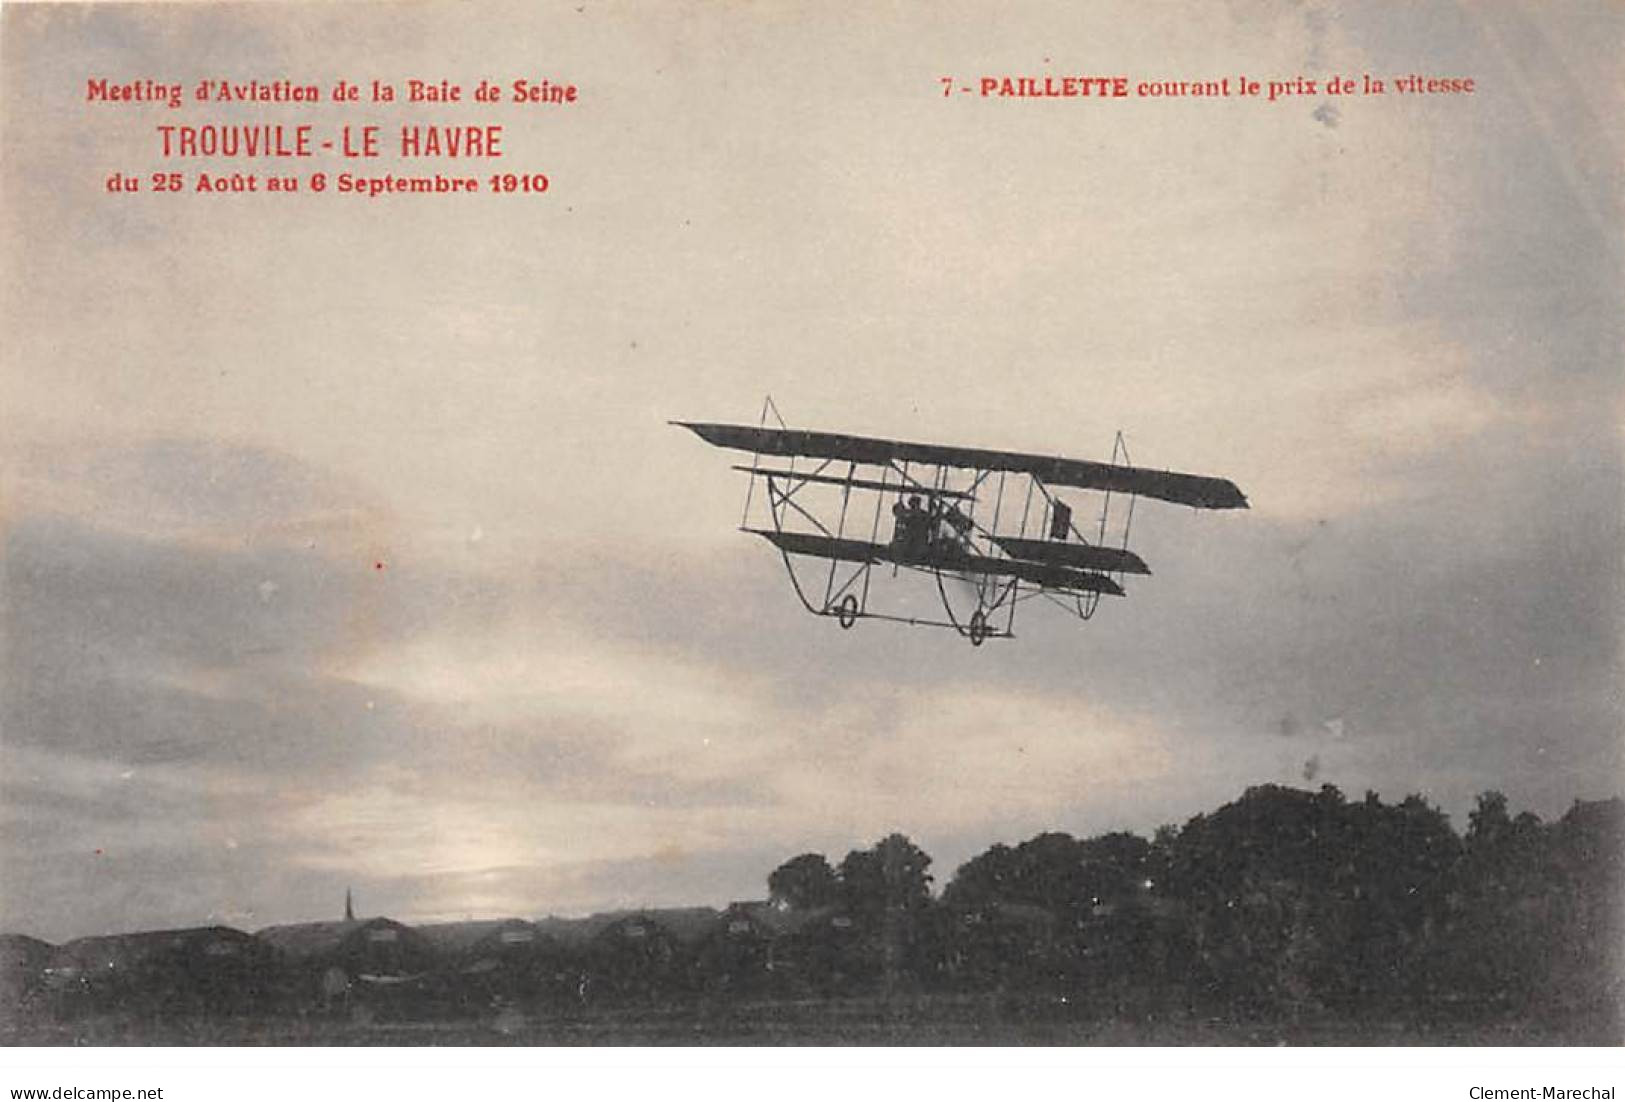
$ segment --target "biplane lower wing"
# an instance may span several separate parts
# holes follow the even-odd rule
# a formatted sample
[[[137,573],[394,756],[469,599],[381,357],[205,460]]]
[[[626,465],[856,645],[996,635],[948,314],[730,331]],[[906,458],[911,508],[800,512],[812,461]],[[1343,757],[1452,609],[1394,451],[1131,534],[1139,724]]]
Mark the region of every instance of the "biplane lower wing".
[[[767,539],[785,552],[850,562],[874,564],[893,561],[888,547],[866,541],[839,538],[807,533],[758,529],[745,529]]]
[[[837,460],[880,466],[908,462],[976,470],[1005,471],[1029,475],[1051,485],[1134,494],[1193,507],[1214,509],[1247,508],[1247,499],[1233,482],[1226,479],[1024,453],[907,442],[842,434],[713,423],[673,422],[692,431],[712,445],[760,455],[791,456]]]
[[[1011,537],[994,535],[993,539],[1006,553],[1017,559],[1068,566],[1080,569],[1147,575],[1151,572],[1143,560],[1133,552],[1119,548]]]
[[[977,555],[957,555],[942,561],[930,564],[944,570],[961,571],[966,573],[1010,576],[1048,588],[1077,592],[1092,592],[1115,596],[1124,596],[1124,591],[1116,582],[1103,574],[1057,565]]]
[[[1003,559],[958,551],[902,557],[887,545],[808,533],[753,529],[746,529],[765,538],[785,552],[850,562],[874,564],[886,563],[948,572],[1011,577],[1053,589],[1080,592],[1093,592],[1116,596],[1124,595],[1121,586],[1105,575],[1062,565],[1013,559]]]

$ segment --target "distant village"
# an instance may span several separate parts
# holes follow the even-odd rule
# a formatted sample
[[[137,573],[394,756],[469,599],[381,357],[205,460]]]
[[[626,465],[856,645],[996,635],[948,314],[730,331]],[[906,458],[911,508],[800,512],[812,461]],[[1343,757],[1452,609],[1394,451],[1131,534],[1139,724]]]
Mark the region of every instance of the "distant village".
[[[1481,794],[1462,835],[1425,800],[1349,799],[1331,785],[1314,792],[1268,785],[1148,839],[1121,831],[1086,839],[1048,832],[1013,846],[993,845],[935,891],[929,855],[897,833],[833,862],[813,852],[789,858],[768,876],[765,898],[713,908],[635,910],[575,919],[506,919],[420,925],[356,914],[348,898],[339,918],[245,931],[216,926],[81,938],[57,946],[19,933],[0,936],[0,1039],[31,1044],[43,1027],[66,1031],[113,1016],[151,1023],[237,1020],[368,1023],[541,1019],[634,1007],[836,1002],[907,997],[930,1013],[931,1000],[979,996],[1001,1010],[1149,1018],[1178,1014],[1236,1023],[1316,1013],[1363,1019],[1573,1022],[1577,1037],[1618,1039],[1625,967],[1625,803],[1578,801],[1556,822],[1510,811],[1500,793]]]

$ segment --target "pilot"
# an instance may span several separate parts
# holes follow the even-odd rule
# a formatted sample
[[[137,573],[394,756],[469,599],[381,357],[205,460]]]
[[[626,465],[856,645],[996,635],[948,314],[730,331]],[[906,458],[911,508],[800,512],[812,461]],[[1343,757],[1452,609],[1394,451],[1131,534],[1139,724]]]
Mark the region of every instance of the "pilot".
[[[929,512],[929,521],[927,527],[927,538],[929,543],[933,545],[941,543],[947,536],[945,525],[947,521],[947,508],[941,498],[933,497],[930,503]]]
[[[893,546],[906,555],[918,554],[929,536],[929,518],[922,506],[918,495],[911,495],[906,504],[900,499],[893,507],[895,522],[893,538]]]

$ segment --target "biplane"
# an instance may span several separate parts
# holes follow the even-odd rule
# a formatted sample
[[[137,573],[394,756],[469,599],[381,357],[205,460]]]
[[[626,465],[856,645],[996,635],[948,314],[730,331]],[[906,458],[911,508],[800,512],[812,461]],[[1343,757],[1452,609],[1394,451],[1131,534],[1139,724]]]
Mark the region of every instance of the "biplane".
[[[835,618],[844,629],[865,618],[952,629],[978,647],[989,638],[1013,638],[1017,606],[1032,599],[1045,599],[1088,621],[1104,596],[1122,597],[1128,575],[1150,575],[1150,568],[1128,545],[1135,501],[1142,497],[1203,509],[1247,508],[1246,496],[1228,479],[1133,467],[1119,432],[1110,463],[878,438],[766,426],[769,402],[761,426],[677,421],[711,445],[750,454],[750,462],[733,467],[751,476],[740,530],[762,537],[778,550],[800,602],[815,615]],[[881,580],[905,571],[933,579],[944,615],[917,615],[889,609],[877,598]],[[1099,496],[1099,509],[1080,525],[1076,491]],[[768,518],[753,526],[752,504],[761,485]]]

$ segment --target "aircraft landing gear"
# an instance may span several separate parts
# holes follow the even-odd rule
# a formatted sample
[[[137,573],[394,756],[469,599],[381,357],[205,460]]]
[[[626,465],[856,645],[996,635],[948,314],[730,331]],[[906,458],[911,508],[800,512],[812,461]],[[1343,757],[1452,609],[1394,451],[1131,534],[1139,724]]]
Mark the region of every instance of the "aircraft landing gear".
[[[981,646],[988,634],[988,626],[986,618],[982,611],[978,610],[972,616],[969,621],[967,634],[973,646]]]
[[[848,594],[843,599],[837,609],[837,617],[842,629],[851,629],[858,617],[858,603],[855,596]]]

